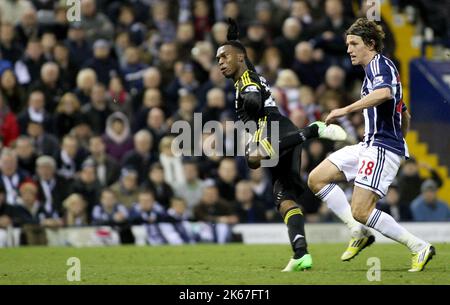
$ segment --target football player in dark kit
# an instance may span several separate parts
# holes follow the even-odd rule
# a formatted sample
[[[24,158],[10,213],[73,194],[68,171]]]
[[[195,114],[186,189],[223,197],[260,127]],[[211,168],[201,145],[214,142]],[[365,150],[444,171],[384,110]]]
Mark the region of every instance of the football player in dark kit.
[[[304,228],[304,216],[298,204],[298,198],[304,188],[300,178],[301,144],[308,139],[320,137],[335,140],[342,140],[346,139],[346,133],[341,127],[332,124],[326,125],[322,122],[316,122],[303,129],[299,129],[287,118],[280,114],[275,101],[271,95],[270,89],[263,77],[258,74],[247,56],[245,48],[238,40],[238,27],[234,20],[230,19],[226,42],[219,47],[216,54],[217,62],[222,73],[225,77],[231,79],[235,82],[236,94],[235,108],[238,119],[245,123],[254,122],[257,129],[253,134],[246,147],[246,159],[250,168],[258,168],[264,159],[278,159],[275,166],[268,167],[271,171],[273,190],[277,207],[287,226],[290,242],[294,253],[284,271],[300,271],[312,268],[312,259],[307,250]],[[271,130],[271,122],[278,123],[279,139],[277,145],[273,145],[270,135],[277,130]]]

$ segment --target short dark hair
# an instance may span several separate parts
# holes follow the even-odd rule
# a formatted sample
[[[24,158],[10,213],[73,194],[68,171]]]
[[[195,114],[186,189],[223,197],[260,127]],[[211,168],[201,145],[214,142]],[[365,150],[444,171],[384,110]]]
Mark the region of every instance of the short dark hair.
[[[355,35],[361,37],[365,45],[369,46],[373,44],[375,51],[379,53],[383,50],[384,45],[382,40],[385,38],[385,34],[381,26],[375,22],[367,19],[368,18],[363,17],[356,20],[350,27],[346,32],[346,35]]]

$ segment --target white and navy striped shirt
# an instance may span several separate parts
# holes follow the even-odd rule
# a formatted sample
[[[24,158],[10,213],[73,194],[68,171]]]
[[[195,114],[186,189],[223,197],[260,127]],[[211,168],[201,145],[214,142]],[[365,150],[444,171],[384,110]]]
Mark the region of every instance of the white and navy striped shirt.
[[[361,90],[361,98],[367,95],[376,89],[385,88],[390,88],[392,96],[390,100],[384,102],[377,106],[368,108],[363,111],[365,122],[365,133],[363,141],[365,145],[382,147],[398,155],[409,157],[408,153],[408,149],[401,130],[401,122],[402,112],[406,111],[406,107],[402,100],[402,88],[398,71],[392,61],[383,55],[377,53],[365,68],[365,78]]]

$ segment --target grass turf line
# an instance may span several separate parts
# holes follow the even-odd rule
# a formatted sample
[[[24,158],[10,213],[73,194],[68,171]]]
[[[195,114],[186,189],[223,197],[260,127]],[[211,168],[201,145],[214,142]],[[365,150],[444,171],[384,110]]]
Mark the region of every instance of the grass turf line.
[[[406,272],[410,267],[410,252],[404,247],[397,244],[376,244],[366,249],[356,258],[349,262],[341,262],[340,257],[345,248],[344,244],[310,244],[309,249],[313,257],[313,270],[297,273],[284,273],[280,272],[288,262],[291,254],[289,245],[252,245],[230,244],[228,245],[205,245],[144,247],[128,246],[93,248],[65,248],[31,247],[0,249],[0,284],[169,284],[323,284],[450,284],[450,267],[448,263],[450,255],[450,244],[436,244],[437,255],[427,266],[424,272],[416,273]],[[69,267],[65,263],[69,257],[78,257],[81,262],[81,282],[70,282],[65,278]],[[381,262],[381,282],[369,282],[366,277],[369,267],[367,261],[369,257],[378,257]]]

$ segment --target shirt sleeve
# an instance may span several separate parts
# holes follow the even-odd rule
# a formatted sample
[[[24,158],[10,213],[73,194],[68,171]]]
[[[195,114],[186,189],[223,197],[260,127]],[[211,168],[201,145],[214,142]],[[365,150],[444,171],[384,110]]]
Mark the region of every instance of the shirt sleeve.
[[[373,90],[384,88],[388,88],[392,89],[394,81],[393,79],[393,75],[395,76],[395,72],[393,74],[392,69],[382,58],[378,58],[371,61],[367,67],[368,77],[372,84]]]

